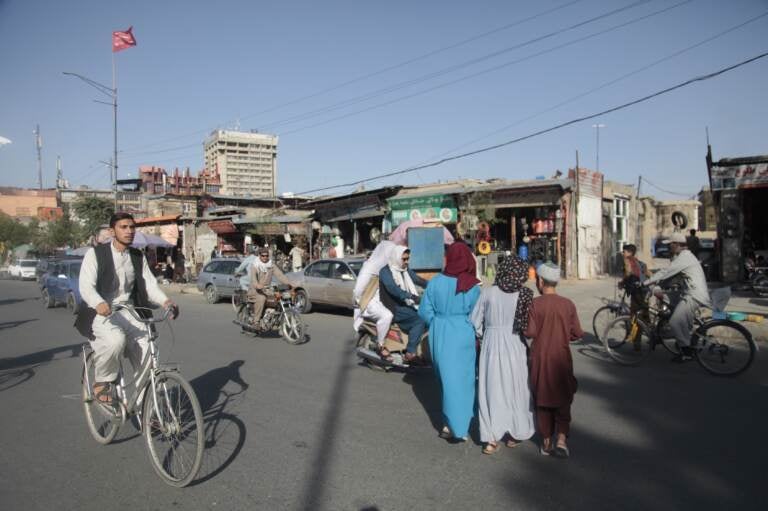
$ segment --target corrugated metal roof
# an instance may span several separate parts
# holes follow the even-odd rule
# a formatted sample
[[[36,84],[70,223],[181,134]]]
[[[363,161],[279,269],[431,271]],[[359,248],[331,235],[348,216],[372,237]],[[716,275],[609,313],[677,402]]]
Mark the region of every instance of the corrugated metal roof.
[[[429,185],[404,189],[390,199],[398,199],[408,197],[421,197],[433,195],[446,195],[500,190],[534,188],[553,187],[559,187],[562,189],[567,189],[572,187],[572,180],[568,179],[546,179],[524,180],[505,180],[500,179],[485,181],[468,180],[464,182],[457,182],[447,183],[443,185]]]

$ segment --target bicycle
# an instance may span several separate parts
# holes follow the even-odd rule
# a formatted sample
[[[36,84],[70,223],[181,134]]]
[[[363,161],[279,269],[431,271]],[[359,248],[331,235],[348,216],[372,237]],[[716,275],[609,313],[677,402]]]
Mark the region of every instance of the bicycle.
[[[83,346],[82,398],[89,431],[98,444],[106,445],[112,442],[121,426],[129,416],[135,417],[145,439],[151,463],[155,471],[165,483],[177,487],[184,487],[192,481],[200,468],[205,440],[203,418],[198,399],[192,387],[176,368],[160,365],[156,341],[158,337],[155,326],[168,318],[171,309],[166,309],[161,318],[141,318],[135,307],[124,305],[115,305],[113,311],[126,310],[136,319],[144,324],[148,338],[148,348],[133,384],[134,392],[130,396],[125,381],[121,361],[117,387],[117,407],[99,402],[95,397],[92,386],[95,381],[94,353],[89,343]]]
[[[646,304],[643,310],[616,318],[606,328],[603,335],[603,343],[608,354],[613,360],[622,365],[638,365],[661,343],[670,353],[679,354],[679,349],[668,324],[672,312],[667,294],[662,292],[654,294],[659,304],[656,308]],[[690,344],[694,357],[701,367],[711,374],[718,376],[735,376],[745,371],[753,362],[757,347],[749,331],[741,325],[728,319],[715,319],[711,317],[703,317],[699,308],[695,315]]]
[[[629,295],[625,288],[620,300],[611,300],[604,298],[601,300],[606,304],[597,309],[593,317],[592,324],[595,337],[599,342],[603,342],[601,337],[604,332],[607,325],[618,317],[630,314],[630,307],[627,301]]]

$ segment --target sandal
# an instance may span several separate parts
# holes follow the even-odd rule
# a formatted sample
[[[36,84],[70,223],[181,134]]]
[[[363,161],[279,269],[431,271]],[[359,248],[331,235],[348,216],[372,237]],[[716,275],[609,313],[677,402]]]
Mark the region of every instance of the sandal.
[[[115,395],[113,382],[98,382],[93,384],[94,397],[98,403],[106,406],[113,407],[115,406]]]
[[[482,453],[487,455],[491,455],[497,452],[500,448],[498,444],[494,442],[488,442],[484,448],[482,449]]]
[[[505,443],[506,447],[510,448],[514,448],[520,445],[523,442],[514,439],[512,438],[508,438]]]
[[[385,346],[382,345],[377,347],[376,352],[382,360],[389,362],[392,362],[393,360],[391,353]]]
[[[421,364],[421,360],[419,356],[417,354],[409,352],[406,352],[403,357],[403,362],[410,365],[419,365]]]
[[[438,436],[442,439],[448,440],[449,439],[453,437],[453,436],[450,430],[447,426],[444,426],[440,431]]]

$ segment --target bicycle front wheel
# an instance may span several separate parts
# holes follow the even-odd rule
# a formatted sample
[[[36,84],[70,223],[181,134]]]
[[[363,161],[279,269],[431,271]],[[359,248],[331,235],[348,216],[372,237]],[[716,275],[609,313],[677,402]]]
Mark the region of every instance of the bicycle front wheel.
[[[94,354],[92,351],[87,357],[83,368],[82,383],[82,400],[88,428],[94,439],[99,443],[105,445],[111,443],[118,431],[121,423],[121,417],[115,414],[112,408],[98,402],[92,389],[93,385],[96,381]]]
[[[283,313],[283,317],[279,328],[281,336],[283,337],[285,341],[291,344],[299,344],[305,341],[305,326],[300,314],[293,310],[287,310]]]
[[[642,322],[629,316],[620,316],[608,324],[603,334],[603,343],[608,354],[613,360],[622,365],[636,365],[646,358],[652,350],[651,339],[647,326]]]
[[[184,487],[192,481],[200,468],[204,446],[204,427],[202,414],[196,394],[189,383],[178,372],[160,372],[156,377],[154,394],[150,384],[144,399],[143,430],[153,468],[156,472],[167,484],[177,487]]]
[[[706,323],[697,329],[692,336],[692,346],[696,349],[698,363],[711,374],[719,376],[735,376],[745,371],[753,362],[756,350],[756,346],[749,331],[740,324],[727,320],[714,320]]]

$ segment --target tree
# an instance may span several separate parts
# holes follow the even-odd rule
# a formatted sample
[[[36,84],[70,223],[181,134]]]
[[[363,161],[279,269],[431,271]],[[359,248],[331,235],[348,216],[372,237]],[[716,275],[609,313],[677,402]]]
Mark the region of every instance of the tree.
[[[43,228],[39,229],[33,242],[40,253],[51,253],[58,248],[78,246],[87,236],[83,228],[74,222],[66,215],[61,218],[47,223]]]
[[[31,236],[30,229],[5,213],[0,212],[0,261],[6,260],[7,252],[18,246],[31,241]]]
[[[75,202],[73,206],[74,211],[79,219],[83,222],[84,228],[84,232],[86,237],[97,233],[100,226],[108,223],[111,216],[114,212],[114,206],[111,201],[98,197],[83,197]]]

